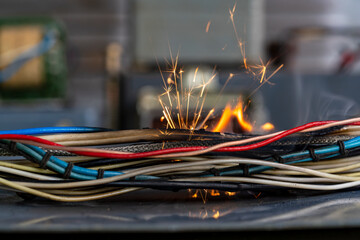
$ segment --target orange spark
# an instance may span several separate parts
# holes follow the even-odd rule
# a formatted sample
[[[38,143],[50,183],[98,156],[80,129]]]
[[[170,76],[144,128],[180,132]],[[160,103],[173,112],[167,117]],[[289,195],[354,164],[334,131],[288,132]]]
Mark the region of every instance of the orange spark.
[[[261,192],[257,193],[259,194],[253,194],[256,199],[261,195]]]
[[[267,77],[264,77],[263,81],[262,79],[259,86],[254,90],[252,92],[249,96],[250,97],[260,88],[266,83],[270,83],[269,81],[271,77],[273,77],[283,66],[283,64],[281,65],[274,71],[273,71],[271,75]],[[263,65],[260,67],[264,69],[265,66]],[[269,62],[265,65],[267,66],[270,62]],[[263,74],[263,72],[260,73]],[[265,73],[264,74],[265,76]]]
[[[210,110],[208,114],[200,125],[197,127],[195,128],[198,130],[202,128],[203,128],[203,127],[209,118],[213,113],[214,112],[214,108]]]
[[[245,48],[244,44],[238,34],[234,19],[234,15],[236,7],[236,3],[235,3],[232,9],[229,9],[230,19],[232,23],[236,39],[238,43],[241,54],[243,58],[243,62],[245,69],[248,69],[247,61],[246,56]]]
[[[206,33],[208,33],[211,23],[211,21],[208,21],[206,28]]]

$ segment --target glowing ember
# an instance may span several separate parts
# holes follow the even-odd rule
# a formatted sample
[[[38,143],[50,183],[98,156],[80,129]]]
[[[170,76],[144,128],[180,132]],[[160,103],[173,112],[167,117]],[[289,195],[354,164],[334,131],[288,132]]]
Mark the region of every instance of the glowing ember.
[[[198,191],[197,191],[193,194],[192,194],[191,198],[197,198],[198,196]]]
[[[218,219],[220,215],[220,212],[218,211],[216,211],[213,216],[214,219]]]
[[[191,198],[196,199],[201,199],[204,204],[210,199],[208,198],[217,198],[224,197],[229,198],[236,195],[237,193],[238,192],[221,191],[213,189],[198,189],[196,190],[188,189],[189,195]],[[250,194],[254,195],[253,193]]]
[[[211,196],[220,196],[220,192],[217,190],[210,190],[209,193]]]
[[[196,190],[195,193],[194,192],[193,194],[191,189],[189,189],[189,193],[191,194],[191,198],[198,199],[196,198],[201,198],[204,204],[205,204],[207,200],[207,196],[208,190],[205,189],[201,190]]]
[[[274,129],[274,125],[268,122],[264,124],[260,127],[265,131],[269,131]]]
[[[236,195],[236,192],[229,192],[227,191],[226,190],[225,195],[230,196],[232,196]]]

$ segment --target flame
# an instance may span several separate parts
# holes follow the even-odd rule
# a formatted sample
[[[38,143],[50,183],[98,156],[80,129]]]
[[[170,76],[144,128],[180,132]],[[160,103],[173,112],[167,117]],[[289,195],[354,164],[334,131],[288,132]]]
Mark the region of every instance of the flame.
[[[245,119],[244,114],[246,110],[246,107],[243,107],[243,102],[239,101],[236,106],[235,108],[232,108],[230,104],[227,104],[222,114],[220,119],[216,125],[211,131],[216,132],[220,132],[228,130],[227,128],[229,127],[231,122],[232,118],[236,118],[238,123],[242,130],[249,132],[258,131],[270,131],[274,129],[275,128],[273,124],[269,122],[268,122],[264,124],[259,128],[255,126],[253,126],[250,122]]]
[[[233,115],[235,115],[238,121],[238,122],[242,128],[243,129],[246,131],[251,132],[253,129],[252,125],[248,122],[245,120],[243,115],[244,111],[241,100],[239,102],[236,107],[233,111]]]
[[[260,127],[265,131],[270,131],[274,129],[274,125],[268,122],[264,124]]]
[[[232,117],[232,110],[230,105],[228,104],[225,108],[223,113],[218,123],[214,129],[211,131],[216,132],[220,132],[225,129],[225,128],[228,124],[230,121]]]
[[[219,121],[215,127],[212,131],[215,132],[219,132],[224,131],[229,124],[232,118],[235,117],[238,121],[239,125],[241,126],[243,130],[250,132],[253,130],[253,126],[247,121],[244,118],[244,112],[245,110],[241,101],[240,100],[234,109],[233,110],[230,104],[227,104],[221,117]]]

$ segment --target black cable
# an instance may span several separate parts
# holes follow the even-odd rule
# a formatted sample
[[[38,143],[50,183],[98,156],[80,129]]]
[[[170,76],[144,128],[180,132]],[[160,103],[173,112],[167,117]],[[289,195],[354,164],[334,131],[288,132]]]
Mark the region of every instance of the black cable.
[[[94,186],[94,188],[111,187],[134,187],[154,189],[158,190],[177,191],[185,189],[187,190],[192,189],[203,189],[224,191],[235,192],[246,190],[251,190],[262,191],[278,189],[287,189],[289,188],[274,186],[258,184],[233,183],[229,182],[204,182],[182,181],[155,180],[120,180],[122,181],[113,182]],[[77,181],[71,180],[59,180],[55,181],[47,180],[42,180],[24,179],[20,180],[16,178],[11,177],[7,179],[11,181],[13,180],[26,183],[48,183],[71,183]]]
[[[17,149],[15,151],[17,152],[11,152],[11,150],[9,144],[13,141],[4,140],[0,140],[0,148],[5,150],[12,154],[12,156],[19,156],[19,155],[23,157],[32,162],[37,164],[37,163],[33,157]],[[14,151],[14,147],[12,147],[13,149]],[[5,143],[8,142],[10,143]]]
[[[69,163],[68,164],[63,175],[63,177],[64,179],[68,179],[70,176],[71,175],[74,164],[71,162]]]
[[[240,164],[236,166],[221,168],[216,169],[216,172],[214,172],[213,168],[209,169],[209,170],[198,173],[182,175],[172,176],[172,179],[186,178],[199,177],[206,175],[221,176],[230,176],[235,175],[228,173],[237,170],[241,170],[243,174],[235,174],[237,176],[247,177],[251,175],[249,171],[252,167],[256,167],[255,165],[247,164]],[[311,153],[315,149],[311,149],[308,154],[303,154],[305,155],[285,159],[280,156],[272,157],[271,160],[267,160],[270,162],[278,162],[284,164],[290,164],[296,161],[304,159],[311,158],[315,161],[327,160],[331,160],[338,159],[344,157],[340,154],[339,156],[328,158],[338,152],[327,153],[323,154],[315,154],[314,151],[312,156]],[[360,146],[355,148],[349,149],[347,151],[347,157],[355,156],[360,154]],[[252,174],[256,174],[258,172],[252,171]],[[339,152],[341,153],[341,149]]]
[[[105,170],[101,168],[99,169],[98,170],[97,179],[101,179],[105,176],[104,175]]]
[[[335,144],[339,141],[348,140],[356,136],[342,135],[334,135],[326,136],[320,135],[316,136],[308,133],[298,133],[279,140],[261,148],[242,153],[244,157],[252,157],[263,158],[267,157],[275,151],[279,154],[283,154],[287,152],[299,150],[308,147],[317,147],[331,144]],[[255,135],[225,134],[225,137],[217,133],[206,132],[206,135],[212,137],[209,139],[199,139],[185,140],[170,141],[162,142],[164,141],[143,142],[127,144],[121,144],[106,146],[94,146],[92,147],[108,150],[127,152],[141,152],[180,147],[200,146],[209,147],[221,143],[237,140],[241,140],[257,136]],[[46,152],[50,152],[57,156],[76,156],[72,154],[65,151],[57,150],[45,150]],[[0,152],[0,156],[7,156],[11,155],[8,150],[4,151],[3,148]],[[231,156],[236,153],[226,153],[226,156]]]
[[[120,181],[107,184],[107,186],[126,187],[135,187],[148,188],[160,190],[167,190],[176,191],[184,189],[210,189],[224,191],[234,192],[246,190],[254,190],[263,191],[277,189],[284,189],[286,188],[266,185],[254,184],[241,184],[235,183],[213,182],[201,182],[179,181],[141,181],[135,180],[137,181]]]
[[[42,168],[45,169],[47,164],[47,163],[50,159],[53,154],[49,152],[47,152],[43,157],[43,158],[40,163],[39,165],[41,169]]]
[[[248,176],[250,171],[248,170],[253,166],[249,165],[239,165],[239,166],[223,168],[221,169],[215,169],[217,173],[214,173],[214,169],[211,169],[205,172],[195,174],[177,175],[176,178],[190,177],[203,176],[208,174],[216,176],[225,174],[227,175],[232,171],[237,170],[241,170],[243,176]],[[285,159],[278,155],[279,156],[273,157],[267,161],[280,161],[284,164],[290,163],[304,159],[309,157],[317,161],[324,159],[329,159],[328,157],[333,155],[335,152],[331,152],[322,154],[315,154],[315,150],[312,148],[310,148],[309,153]],[[2,147],[8,150],[16,151],[17,154],[23,155],[30,160],[34,161],[33,158],[27,155],[18,149],[16,147],[16,143],[9,141],[3,141],[0,144]],[[347,156],[351,156],[360,153],[360,147],[349,149],[345,152]],[[73,163],[69,163],[65,170],[65,172],[63,176],[65,179],[70,177],[71,171],[72,171]],[[341,148],[341,142],[337,143],[340,144],[339,151],[340,155],[334,158],[341,158],[344,153],[344,149]],[[47,157],[45,153],[42,162],[47,161],[45,160],[52,155],[49,153]],[[151,161],[149,166],[153,166],[155,163],[159,163],[155,161]],[[115,161],[120,161],[117,159],[109,159],[108,162]],[[166,161],[160,161],[160,164],[166,162]],[[101,161],[97,163],[105,164]],[[256,173],[253,170],[252,173]],[[6,142],[7,144],[3,143]]]

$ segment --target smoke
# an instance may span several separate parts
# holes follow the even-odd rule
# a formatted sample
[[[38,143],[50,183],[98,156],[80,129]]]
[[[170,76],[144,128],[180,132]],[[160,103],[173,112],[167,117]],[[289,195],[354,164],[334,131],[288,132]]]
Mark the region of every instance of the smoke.
[[[321,76],[315,77],[315,76],[303,78],[298,75],[295,78],[294,85],[295,83],[295,101],[297,108],[298,121],[297,125],[303,124],[307,122],[326,120],[338,120],[350,118],[357,116],[359,116],[360,112],[359,104],[357,102],[352,90],[340,86],[346,82],[341,79],[332,78],[324,76],[320,77]]]
[[[331,119],[336,120],[354,117],[359,115],[359,113],[360,113],[358,104],[352,99],[350,99],[344,96],[332,94],[330,93],[322,92],[319,96],[318,108],[319,110],[319,118],[322,119]]]

